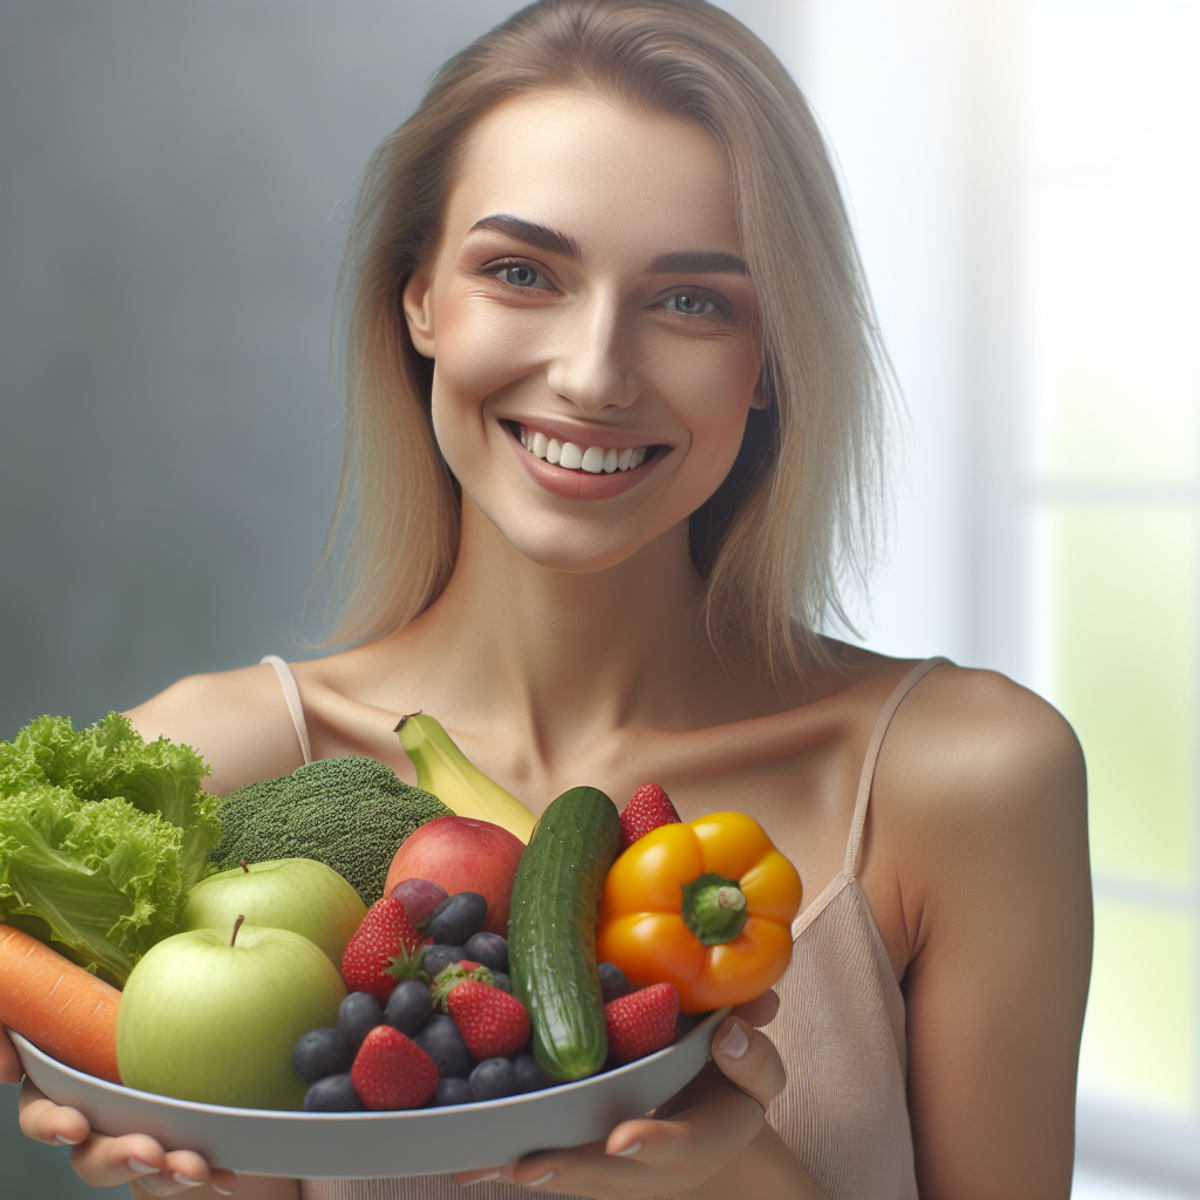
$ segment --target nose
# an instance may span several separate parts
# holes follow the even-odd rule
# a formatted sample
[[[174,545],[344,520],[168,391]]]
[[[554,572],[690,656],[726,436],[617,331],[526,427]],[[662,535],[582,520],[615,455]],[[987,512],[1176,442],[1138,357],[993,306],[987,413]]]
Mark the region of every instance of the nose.
[[[637,375],[630,360],[627,332],[622,329],[620,305],[615,297],[595,294],[564,316],[557,344],[548,367],[547,381],[550,388],[588,416],[609,407],[627,408],[638,397]]]

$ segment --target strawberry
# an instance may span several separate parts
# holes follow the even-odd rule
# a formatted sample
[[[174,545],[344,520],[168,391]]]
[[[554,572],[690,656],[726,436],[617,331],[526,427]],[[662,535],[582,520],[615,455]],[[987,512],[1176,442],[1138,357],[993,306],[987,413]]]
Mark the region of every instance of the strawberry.
[[[467,979],[452,988],[446,998],[446,1004],[470,1052],[478,1060],[515,1055],[529,1039],[531,1027],[529,1015],[523,1004],[509,993],[474,979]]]
[[[409,921],[403,905],[393,897],[385,897],[372,905],[348,944],[342,958],[341,973],[348,992],[360,991],[372,994],[382,1003],[386,1002],[397,980],[388,968],[410,959],[422,951],[422,938]]]
[[[654,829],[666,824],[680,823],[680,817],[663,788],[656,783],[646,783],[637,789],[620,814],[621,834],[620,851],[624,851],[636,841]]]
[[[679,995],[673,983],[658,983],[607,1002],[604,1008],[610,1054],[621,1063],[631,1062],[659,1050],[673,1042],[677,1034],[676,1023],[679,1011]]]
[[[372,1029],[363,1041],[351,1066],[350,1077],[354,1090],[366,1108],[372,1110],[407,1109],[421,1107],[432,1097],[438,1087],[439,1071],[433,1060],[419,1045],[391,1025],[381,1025]]]

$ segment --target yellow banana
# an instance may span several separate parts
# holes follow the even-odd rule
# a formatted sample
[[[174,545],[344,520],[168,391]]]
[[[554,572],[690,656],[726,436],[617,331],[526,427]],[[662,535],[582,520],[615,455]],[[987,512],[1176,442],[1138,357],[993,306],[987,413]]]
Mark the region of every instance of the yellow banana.
[[[536,818],[521,802],[475,767],[460,750],[437,720],[423,713],[404,716],[396,728],[401,745],[417,770],[419,787],[437,797],[457,815],[490,822],[508,830],[523,842],[528,843]]]

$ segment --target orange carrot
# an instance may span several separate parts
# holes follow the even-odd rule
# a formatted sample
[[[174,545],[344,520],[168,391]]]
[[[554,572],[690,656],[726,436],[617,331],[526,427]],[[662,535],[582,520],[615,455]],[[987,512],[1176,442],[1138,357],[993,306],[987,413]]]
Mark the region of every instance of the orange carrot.
[[[26,1037],[46,1053],[69,1066],[119,1084],[116,1053],[116,1024],[120,992],[25,932],[0,923],[0,1023]]]

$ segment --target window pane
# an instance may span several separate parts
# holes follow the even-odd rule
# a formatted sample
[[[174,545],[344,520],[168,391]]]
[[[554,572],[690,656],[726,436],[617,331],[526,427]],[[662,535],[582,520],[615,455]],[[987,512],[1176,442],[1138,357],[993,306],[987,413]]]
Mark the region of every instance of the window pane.
[[[1090,830],[1093,866],[1097,873],[1186,886],[1192,878],[1192,781],[1191,732],[1195,726],[1193,693],[1196,517],[1187,506],[1062,505],[1047,508],[1045,581],[1050,694],[1079,734],[1088,763]]]
[[[1195,918],[1188,914],[1157,910],[1149,905],[1097,898],[1095,955],[1083,1044],[1080,1078],[1081,1089],[1186,1111],[1195,1107],[1194,1048],[1191,1020],[1194,986]]]
[[[1040,186],[1029,199],[1027,341],[1030,348],[1030,389],[1038,474],[1056,479],[1190,481],[1195,477],[1197,450],[1196,400],[1200,378],[1200,171],[1178,170],[1131,178],[1069,180]]]

